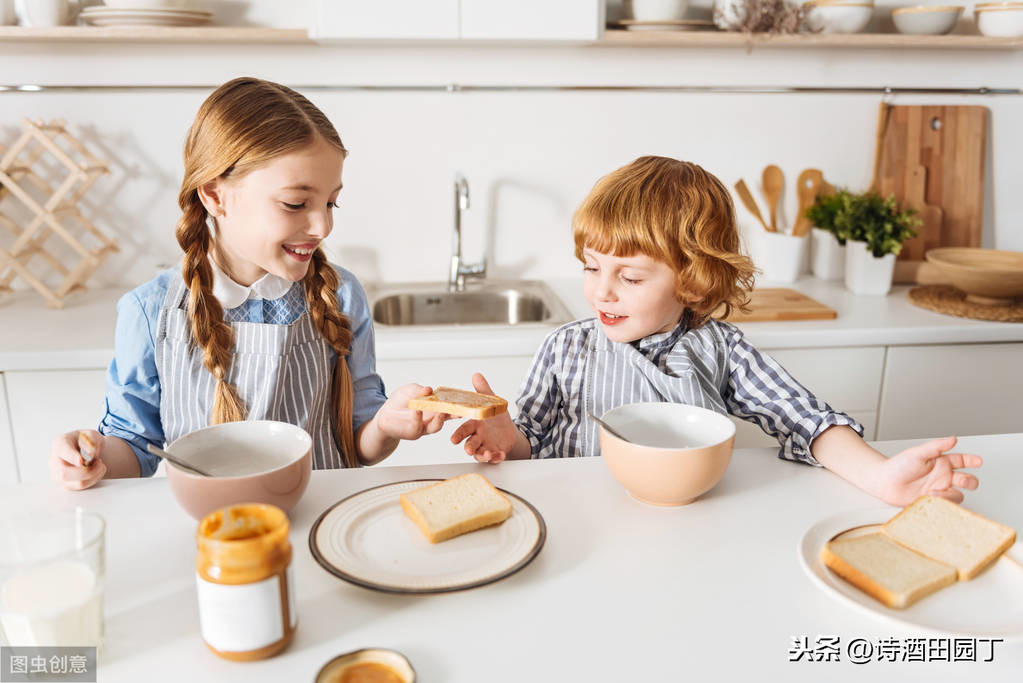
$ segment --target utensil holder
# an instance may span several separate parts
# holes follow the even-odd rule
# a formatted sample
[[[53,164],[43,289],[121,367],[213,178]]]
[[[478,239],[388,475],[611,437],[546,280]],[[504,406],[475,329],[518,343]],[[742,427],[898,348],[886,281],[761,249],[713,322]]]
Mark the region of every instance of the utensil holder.
[[[763,279],[772,282],[787,283],[796,281],[804,268],[808,240],[804,237],[797,237],[782,233],[771,233],[758,229],[753,231],[753,235],[750,241],[751,257],[755,264],[761,271]]]

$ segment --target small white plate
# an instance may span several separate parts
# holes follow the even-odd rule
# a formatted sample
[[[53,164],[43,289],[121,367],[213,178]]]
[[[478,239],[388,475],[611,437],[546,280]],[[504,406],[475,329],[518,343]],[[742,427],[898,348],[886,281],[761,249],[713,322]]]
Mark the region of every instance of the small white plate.
[[[804,534],[797,547],[800,564],[811,580],[825,592],[839,601],[884,622],[896,622],[939,635],[976,638],[1000,638],[1007,641],[1023,639],[1023,546],[1019,541],[974,579],[957,583],[942,589],[905,609],[891,609],[850,584],[826,567],[820,559],[820,553],[826,543],[845,532],[865,533],[885,522],[897,512],[898,508],[877,508],[852,511],[834,516],[815,524]]]
[[[513,515],[501,524],[469,533],[432,545],[400,507],[400,494],[440,481],[436,479],[401,481],[365,490],[340,501],[320,515],[310,531],[309,540],[310,551],[319,564],[330,573],[354,584],[381,591],[397,593],[439,593],[461,590],[495,582],[522,569],[540,552],[546,538],[546,526],[539,512],[525,500],[500,488],[513,504]]]

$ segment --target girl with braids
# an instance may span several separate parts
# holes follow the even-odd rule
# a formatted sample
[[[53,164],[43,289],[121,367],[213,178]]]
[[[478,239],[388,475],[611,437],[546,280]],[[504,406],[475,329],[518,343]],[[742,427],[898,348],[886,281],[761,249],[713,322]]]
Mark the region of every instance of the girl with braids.
[[[779,458],[827,468],[869,493],[893,505],[906,505],[928,492],[960,503],[963,489],[977,489],[978,477],[957,470],[983,464],[979,455],[945,452],[955,447],[955,436],[916,445],[888,459],[862,440],[863,426],[813,395],[769,356],[755,349],[737,327],[713,318],[717,311],[745,307],[752,284],[753,264],[740,252],[731,196],[720,180],[694,163],[647,155],[601,178],[573,216],[575,256],[583,264],[583,292],[596,317],[565,324],[546,338],[523,385],[515,421],[506,413],[490,419],[465,421],[450,438],[478,461],[496,463],[506,459],[592,456],[599,454],[598,428],[586,414],[600,415],[623,404],[653,401],[691,404],[752,421],[780,442]],[[493,393],[479,372],[472,379],[477,392]]]
[[[169,270],[124,296],[119,302],[114,356],[107,375],[106,413],[97,429],[66,433],[54,440],[50,462],[54,478],[69,489],[85,489],[105,477],[152,476],[159,460],[145,450],[148,443],[162,445],[208,424],[247,419],[272,419],[300,425],[313,437],[313,468],[351,467],[378,462],[392,452],[399,441],[438,431],[448,416],[407,410],[408,399],[432,393],[430,388],[410,383],[387,397],[375,367],[374,336],[366,294],[351,273],[328,263],[320,244],[331,233],[346,151],[334,126],[307,98],[284,86],[251,78],[239,78],[220,86],[200,107],[185,144],[185,173],[178,198],[182,213],[175,235],[185,255],[180,269]]]

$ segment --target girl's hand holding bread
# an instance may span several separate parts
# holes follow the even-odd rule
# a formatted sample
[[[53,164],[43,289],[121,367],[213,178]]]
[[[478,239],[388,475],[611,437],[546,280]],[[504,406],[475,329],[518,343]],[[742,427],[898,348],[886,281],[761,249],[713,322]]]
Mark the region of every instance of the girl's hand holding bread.
[[[107,467],[99,455],[102,449],[104,437],[95,430],[76,430],[57,437],[52,443],[49,463],[52,477],[67,490],[80,490],[91,487],[104,477],[107,472]]]
[[[529,457],[530,451],[529,443],[516,427],[507,411],[488,419],[478,420],[467,420],[454,431],[451,437],[451,442],[456,444],[465,440],[464,449],[467,454],[472,456],[479,462],[499,463],[507,459],[524,459]],[[481,394],[495,395],[489,384],[481,373],[475,373],[473,377],[473,388]]]
[[[451,416],[445,414],[408,409],[409,400],[432,394],[432,388],[416,384],[407,384],[394,391],[380,408],[374,419],[383,434],[394,439],[414,440],[424,435],[438,432]]]

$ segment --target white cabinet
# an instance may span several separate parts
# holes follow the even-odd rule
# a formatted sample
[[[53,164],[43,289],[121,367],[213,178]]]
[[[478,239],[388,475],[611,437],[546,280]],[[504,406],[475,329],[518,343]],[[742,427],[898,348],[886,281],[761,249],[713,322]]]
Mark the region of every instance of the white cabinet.
[[[318,40],[394,39],[411,40],[518,40],[592,41],[601,38],[604,22],[604,0],[518,0],[514,2],[487,0],[316,0],[311,36]]]
[[[6,397],[4,373],[0,373],[0,486],[14,484],[19,481],[10,421]]]
[[[604,0],[517,0],[513,2],[496,2],[492,0],[461,0],[460,38],[466,39],[591,41],[601,38],[604,24]]]
[[[1012,433],[1023,431],[1023,343],[999,343],[932,346],[914,346],[892,347],[888,351],[877,439],[929,438],[950,435]]]
[[[874,439],[885,354],[885,347],[772,349],[765,351],[782,365],[791,375],[819,398],[827,402],[832,408],[846,413],[863,424],[865,431],[864,437],[869,440]],[[778,442],[752,423],[733,417],[737,426],[736,447],[775,446]]]
[[[459,0],[316,0],[314,7],[315,14],[311,34],[314,39],[457,39],[459,35]]]
[[[97,370],[10,371],[4,373],[16,457],[21,483],[49,480],[48,460],[52,440],[61,433],[80,428],[95,428],[104,413],[105,371]]]
[[[383,378],[388,395],[404,384],[413,383],[431,386],[451,386],[457,388],[472,389],[472,374],[479,371],[485,376],[495,393],[509,401],[509,413],[515,414],[514,401],[518,395],[520,387],[532,363],[532,356],[506,356],[502,357],[477,357],[390,360],[378,361],[378,372]],[[448,421],[440,432],[425,436],[415,441],[402,441],[394,453],[380,464],[385,465],[414,465],[444,463],[464,463],[472,460],[464,452],[461,444],[455,445],[450,442],[450,435],[462,420],[457,419]]]

